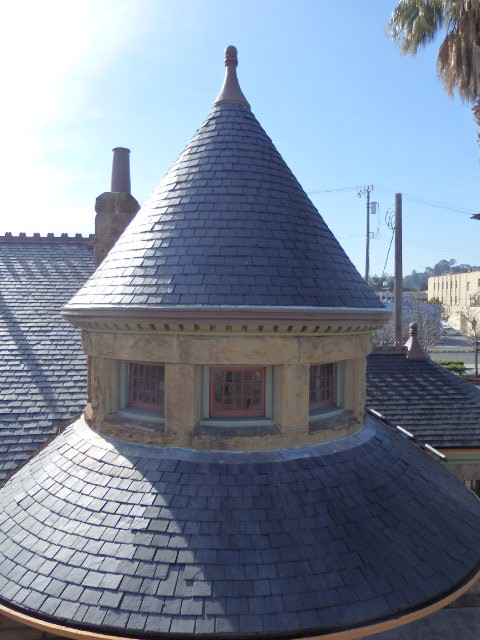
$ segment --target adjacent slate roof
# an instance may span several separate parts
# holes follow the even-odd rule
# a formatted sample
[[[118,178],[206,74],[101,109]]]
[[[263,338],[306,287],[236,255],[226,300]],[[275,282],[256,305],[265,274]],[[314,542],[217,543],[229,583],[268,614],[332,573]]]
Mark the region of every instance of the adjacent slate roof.
[[[170,306],[270,306],[381,309],[383,305],[361,277],[250,110],[237,104],[221,104],[214,108],[181,155],[94,274],[67,307],[72,309],[89,305]]]
[[[254,453],[207,452],[136,445],[96,435],[79,419],[12,477],[0,491],[0,601],[30,614],[73,626],[109,632],[141,634],[142,639],[170,634],[227,637],[297,637],[360,626],[417,609],[460,587],[479,569],[478,502],[441,464],[398,435],[371,418],[359,433],[343,440],[309,447]]]
[[[430,360],[408,360],[403,353],[374,353],[367,357],[367,406],[378,411],[394,424],[398,424],[411,431],[417,436],[436,447],[480,447],[480,392],[476,387]]]
[[[86,378],[85,357],[81,348],[79,331],[61,318],[60,309],[65,302],[85,281],[93,271],[93,258],[89,240],[76,238],[31,238],[9,236],[0,237],[0,479],[35,452],[58,427],[81,412],[86,402]]]

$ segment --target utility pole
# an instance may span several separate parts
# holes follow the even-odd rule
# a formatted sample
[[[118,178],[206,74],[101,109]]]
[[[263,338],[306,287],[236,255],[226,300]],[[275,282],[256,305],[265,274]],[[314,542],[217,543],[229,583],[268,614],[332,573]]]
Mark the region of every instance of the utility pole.
[[[403,278],[402,255],[402,194],[398,192],[395,196],[395,263],[394,286],[394,342],[399,345],[403,344]]]
[[[364,188],[358,192],[358,197],[363,197],[361,196],[366,195],[367,200],[366,209],[367,222],[366,229],[366,256],[365,279],[368,284],[369,276],[369,252],[370,230],[370,194],[373,190],[373,184]]]
[[[472,328],[474,333],[473,344],[474,342],[475,364],[475,376],[478,377],[478,354],[480,350],[480,335],[478,331],[477,325],[477,321],[475,318],[471,320]]]

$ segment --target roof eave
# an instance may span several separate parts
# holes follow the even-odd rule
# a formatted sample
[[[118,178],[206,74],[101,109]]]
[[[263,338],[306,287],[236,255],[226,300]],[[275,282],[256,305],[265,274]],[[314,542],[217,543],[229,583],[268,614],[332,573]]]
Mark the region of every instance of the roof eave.
[[[477,570],[465,583],[438,600],[419,608],[389,619],[373,621],[369,624],[352,628],[329,630],[314,629],[294,632],[293,638],[309,638],[313,640],[353,640],[390,630],[420,619],[437,611],[452,603],[474,586],[480,580],[480,570]],[[60,623],[46,617],[38,617],[29,612],[0,603],[0,614],[20,623],[54,635],[59,635],[76,640],[139,640],[143,638],[178,638],[180,634],[172,633],[122,633],[120,636],[114,628],[86,626],[82,628]],[[190,639],[214,637],[218,640],[229,638],[239,638],[237,634],[189,634]],[[242,634],[241,638],[265,638],[264,634],[255,632],[251,634]],[[286,634],[282,634],[277,637],[287,638]]]
[[[277,325],[322,324],[328,323],[338,326],[352,325],[354,323],[371,326],[381,326],[390,318],[390,311],[384,308],[338,308],[245,306],[171,306],[136,306],[119,304],[115,305],[88,305],[80,306],[66,305],[62,310],[63,317],[74,325],[82,326],[87,322],[126,323],[133,322],[142,324],[163,322],[174,323],[222,324],[255,323],[268,323]]]

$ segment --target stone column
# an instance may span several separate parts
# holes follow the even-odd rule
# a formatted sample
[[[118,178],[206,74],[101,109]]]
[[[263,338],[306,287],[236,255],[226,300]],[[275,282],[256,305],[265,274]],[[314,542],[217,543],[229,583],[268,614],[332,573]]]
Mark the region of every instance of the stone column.
[[[167,364],[165,367],[165,425],[167,433],[175,433],[182,436],[185,432],[192,432],[196,421],[195,366],[188,364]]]
[[[279,367],[278,376],[278,392],[277,396],[278,420],[281,429],[284,433],[290,430],[294,430],[300,427],[305,433],[308,428],[308,413],[309,409],[308,402],[309,366],[305,364],[293,364]]]

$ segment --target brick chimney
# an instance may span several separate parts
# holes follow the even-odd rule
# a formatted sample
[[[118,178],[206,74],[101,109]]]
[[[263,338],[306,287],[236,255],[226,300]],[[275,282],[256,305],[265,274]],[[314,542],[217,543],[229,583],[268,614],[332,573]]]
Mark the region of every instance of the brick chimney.
[[[94,251],[95,264],[97,268],[141,207],[136,199],[131,195],[130,169],[129,158],[130,150],[122,147],[113,148],[113,156],[111,186],[111,191],[104,193],[97,197],[95,207],[96,214],[95,223],[95,240]]]

